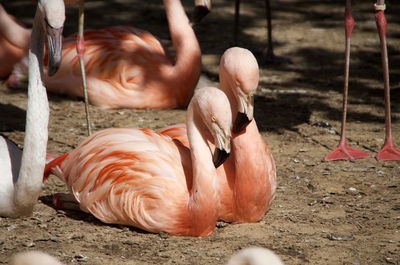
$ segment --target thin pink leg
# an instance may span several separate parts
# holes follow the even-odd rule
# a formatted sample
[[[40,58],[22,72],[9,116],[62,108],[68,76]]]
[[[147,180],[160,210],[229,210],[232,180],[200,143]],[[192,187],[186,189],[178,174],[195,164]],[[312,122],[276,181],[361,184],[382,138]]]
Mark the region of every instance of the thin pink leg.
[[[351,0],[346,0],[345,15],[345,31],[346,35],[345,58],[345,72],[344,81],[343,104],[342,126],[341,129],[341,136],[339,144],[335,150],[325,156],[325,160],[329,161],[334,160],[352,160],[361,158],[365,158],[371,156],[365,152],[348,146],[346,142],[345,132],[345,128],[347,111],[348,83],[349,79],[349,70],[350,48],[350,41],[354,24],[354,20],[351,13]]]
[[[240,0],[235,0],[235,6],[234,23],[234,27],[233,42],[233,46],[235,46],[237,45],[237,41],[239,28],[240,10]]]
[[[385,142],[375,159],[379,160],[395,160],[400,161],[400,150],[396,148],[392,140],[391,129],[391,119],[390,96],[389,76],[388,61],[386,39],[386,19],[384,15],[385,4],[385,0],[378,0],[375,6],[375,18],[377,26],[380,39],[381,53],[382,64],[383,70],[384,88],[385,104],[385,125],[386,129]]]
[[[84,41],[84,32],[83,34],[84,28],[84,0],[80,0],[79,13],[79,21],[78,34],[76,47],[79,60],[82,79],[82,83],[84,98],[86,115],[87,125],[88,134],[90,137],[91,133],[91,124],[89,110],[89,103],[86,82],[86,77],[84,61],[85,46]]]

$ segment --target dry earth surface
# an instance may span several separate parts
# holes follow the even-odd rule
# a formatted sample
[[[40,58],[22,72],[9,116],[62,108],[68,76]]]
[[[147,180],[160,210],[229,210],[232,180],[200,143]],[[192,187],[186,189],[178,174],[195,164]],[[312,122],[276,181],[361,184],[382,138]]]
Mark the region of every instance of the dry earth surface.
[[[262,246],[274,250],[286,264],[400,264],[400,162],[378,162],[373,158],[384,142],[383,87],[378,36],[374,20],[373,1],[353,1],[353,12],[356,22],[352,41],[347,136],[350,144],[371,153],[371,158],[354,161],[324,162],[323,157],[337,145],[339,138],[342,97],[344,54],[344,30],[343,25],[344,1],[320,1],[288,0],[272,1],[275,53],[293,60],[291,64],[265,64],[261,52],[266,45],[266,23],[264,17],[264,0],[243,1],[239,41],[238,45],[249,49],[257,55],[260,66],[260,82],[255,101],[255,116],[260,130],[276,160],[278,184],[276,200],[261,222],[249,224],[234,224],[219,222],[213,235],[205,238],[180,237],[163,234],[150,234],[137,229],[103,224],[89,214],[57,210],[52,207],[50,196],[57,192],[68,192],[63,184],[54,177],[50,177],[31,218],[15,219],[0,218],[0,263],[6,263],[14,252],[34,249],[46,251],[68,264],[222,264],[235,252],[248,246]],[[171,48],[169,35],[161,0],[121,0],[117,1],[86,1],[86,28],[95,28],[123,24],[143,28],[158,36]],[[232,44],[233,18],[233,1],[214,0],[212,13],[195,29],[203,52],[203,78],[217,86],[219,57]],[[83,101],[49,94],[51,112],[48,149],[51,154],[59,155],[76,147],[87,136]],[[94,131],[112,127],[145,127],[155,129],[183,121],[186,110],[104,110],[90,106]],[[395,0],[387,2],[388,44],[391,83],[393,133],[394,141],[400,146],[400,15],[400,4]],[[23,147],[26,101],[26,90],[12,91],[0,86],[0,131]],[[34,12],[31,0],[2,1],[9,11],[30,27]],[[65,34],[71,34],[77,27],[77,8],[68,8]],[[183,1],[187,11],[191,11],[192,1]]]

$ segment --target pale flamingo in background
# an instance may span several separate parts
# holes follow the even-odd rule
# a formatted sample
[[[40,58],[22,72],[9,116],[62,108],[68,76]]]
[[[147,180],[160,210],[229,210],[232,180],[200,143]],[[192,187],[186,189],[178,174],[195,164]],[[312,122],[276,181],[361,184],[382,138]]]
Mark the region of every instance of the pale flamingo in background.
[[[280,258],[272,251],[268,249],[259,247],[250,247],[242,250],[237,253],[230,258],[226,265],[284,265]]]
[[[25,252],[21,252],[14,255],[12,257],[10,260],[9,265],[64,265],[64,264],[54,257],[50,255],[40,251],[27,251]]]
[[[176,61],[171,57],[158,38],[145,31],[127,26],[110,27],[103,30],[91,30],[85,31],[85,64],[87,79],[88,98],[91,104],[105,108],[168,108],[183,107],[187,105],[192,95],[200,76],[201,68],[201,51],[198,41],[186,15],[180,0],[163,0],[166,11],[172,43],[176,53]],[[79,97],[82,97],[82,87],[78,61],[76,54],[76,36],[71,36],[64,40],[62,64],[57,74],[50,78],[45,78],[45,83],[48,91]]]
[[[27,53],[29,45],[29,40],[31,36],[31,30],[25,28],[21,25],[10,15],[6,11],[0,3],[0,62],[2,62],[0,65],[0,79],[6,78],[10,75],[13,69],[14,64],[20,61]]]
[[[219,201],[219,187],[215,168],[224,162],[230,151],[230,131],[231,122],[229,101],[223,92],[215,88],[208,87],[197,90],[187,110],[187,122],[190,151],[170,138],[148,129],[136,129],[130,128],[108,129],[95,133],[74,150],[55,159],[46,166],[45,179],[50,170],[62,179],[67,185],[83,211],[91,213],[103,222],[134,226],[150,232],[165,232],[176,235],[197,236],[207,236],[213,232],[218,217]],[[213,159],[211,151],[204,139],[206,130],[205,125],[214,137],[216,148]]]
[[[29,57],[29,72],[28,99],[26,115],[26,128],[23,151],[19,150],[15,144],[5,138],[0,137],[0,216],[13,217],[27,216],[31,214],[40,192],[42,183],[42,179],[45,162],[48,133],[47,127],[48,125],[49,111],[48,102],[45,88],[42,84],[41,78],[43,71],[43,55],[44,37],[48,39],[49,64],[48,74],[54,74],[57,70],[59,66],[61,58],[62,32],[65,16],[64,3],[60,0],[39,0],[36,12],[28,55]]]
[[[259,132],[253,116],[253,95],[257,89],[259,77],[259,70],[257,62],[252,53],[246,49],[235,47],[227,50],[222,56],[220,64],[220,87],[227,95],[230,102],[232,117],[235,121],[232,130],[232,153],[223,166],[217,169],[218,177],[221,188],[221,200],[220,219],[228,221],[241,222],[257,222],[264,216],[275,196],[276,184],[276,170],[274,160],[267,146]],[[188,148],[186,128],[184,124],[179,124],[160,129],[161,133],[179,141]]]
[[[284,265],[280,258],[272,251],[268,249],[259,247],[250,247],[239,251],[230,258],[226,265]],[[29,251],[16,254],[12,257],[9,264],[12,265],[64,265],[54,257],[47,254],[43,252],[37,251]]]
[[[385,0],[378,0],[375,6],[375,17],[380,39],[381,53],[381,57],[383,70],[385,105],[385,130],[386,132],[384,144],[376,157],[377,160],[400,160],[400,150],[396,148],[392,140],[391,127],[390,91],[389,78],[388,58],[386,40],[386,19],[384,15],[385,5]],[[345,13],[345,33],[346,37],[345,52],[345,74],[344,81],[343,104],[341,135],[339,144],[335,150],[325,156],[325,160],[351,160],[369,157],[370,155],[364,151],[358,150],[347,145],[345,134],[345,129],[347,109],[348,84],[349,78],[350,43],[352,32],[354,25],[354,19],[351,13],[351,0],[346,0]]]

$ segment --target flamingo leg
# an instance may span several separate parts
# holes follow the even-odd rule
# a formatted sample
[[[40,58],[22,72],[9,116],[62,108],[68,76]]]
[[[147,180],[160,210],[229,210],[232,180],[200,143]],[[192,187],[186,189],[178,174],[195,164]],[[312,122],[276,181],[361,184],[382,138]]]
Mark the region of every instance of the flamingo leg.
[[[79,60],[81,73],[82,77],[82,83],[84,98],[86,115],[88,136],[92,135],[91,134],[91,126],[89,110],[89,106],[87,89],[86,82],[86,77],[84,61],[84,55],[85,49],[84,40],[84,36],[83,32],[84,28],[84,0],[80,0],[79,13],[79,19],[78,34],[76,47]]]
[[[339,144],[335,150],[325,156],[325,160],[329,161],[334,160],[351,160],[368,157],[371,156],[367,153],[348,146],[346,142],[345,131],[347,108],[348,87],[349,75],[349,71],[350,49],[350,41],[354,24],[354,19],[351,13],[351,0],[346,0],[345,15],[345,32],[346,36],[345,53],[345,73],[344,80],[343,103],[342,125],[341,130],[341,136]]]
[[[385,108],[385,127],[386,133],[385,138],[385,142],[381,149],[375,158],[378,160],[400,160],[400,150],[396,148],[393,142],[391,132],[391,118],[390,95],[389,77],[388,60],[386,38],[386,19],[384,15],[385,4],[385,0],[378,0],[375,6],[375,18],[377,26],[379,37],[380,38],[381,56],[383,71],[384,86]]]
[[[240,9],[240,0],[235,0],[235,8],[234,23],[234,27],[233,42],[233,46],[236,46],[237,44],[237,37],[239,33],[238,34],[239,27]]]
[[[267,48],[265,52],[265,58],[267,63],[291,63],[290,59],[278,56],[275,56],[274,51],[273,53],[272,33],[271,13],[270,0],[265,0],[265,8],[267,24],[267,32],[268,36],[267,41]]]

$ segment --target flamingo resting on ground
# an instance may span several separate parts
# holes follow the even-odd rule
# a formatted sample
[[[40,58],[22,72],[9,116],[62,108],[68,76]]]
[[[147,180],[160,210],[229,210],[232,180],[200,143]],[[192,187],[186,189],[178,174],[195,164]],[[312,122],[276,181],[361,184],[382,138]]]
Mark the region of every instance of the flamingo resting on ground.
[[[47,49],[49,53],[48,74],[55,74],[60,64],[61,56],[62,32],[65,15],[64,3],[60,0],[39,0],[36,12],[31,39],[30,48],[28,53],[29,59],[29,72],[28,99],[26,115],[26,129],[23,152],[14,144],[6,138],[0,137],[0,216],[13,217],[26,216],[31,214],[40,192],[42,183],[42,179],[45,162],[48,132],[47,130],[49,114],[48,102],[45,88],[42,84],[41,76],[43,76],[43,41],[46,37],[48,41]]]
[[[229,101],[223,92],[215,88],[207,87],[198,90],[193,97],[187,111],[187,123],[190,152],[179,143],[174,142],[171,138],[148,129],[135,129],[129,128],[109,129],[98,132],[89,137],[76,149],[55,159],[46,166],[45,177],[51,171],[61,178],[66,184],[75,198],[79,202],[81,210],[91,213],[103,222],[134,226],[150,232],[165,232],[176,235],[197,236],[207,236],[213,232],[218,217],[219,203],[219,187],[215,168],[224,162],[230,151],[230,131],[231,121]],[[206,130],[205,125],[213,136],[216,146],[214,157],[204,139]]]
[[[386,19],[384,15],[385,5],[385,0],[378,0],[375,6],[375,17],[380,39],[381,53],[381,57],[383,70],[385,105],[385,129],[386,133],[385,138],[385,142],[376,157],[377,160],[400,160],[400,150],[396,148],[392,140],[391,127],[390,93],[389,78],[388,60],[386,40]],[[349,77],[350,42],[351,37],[354,24],[354,19],[351,13],[351,0],[346,0],[345,13],[345,32],[346,36],[345,57],[345,74],[344,81],[343,104],[343,112],[342,119],[341,136],[339,144],[335,150],[325,156],[325,160],[351,160],[369,157],[370,155],[364,151],[358,150],[347,145],[345,134],[345,129],[347,109],[348,83]]]
[[[198,41],[186,15],[180,0],[164,0],[171,38],[176,54],[176,60],[173,60],[158,38],[145,31],[131,27],[125,26],[110,27],[103,30],[93,30],[85,31],[85,62],[88,96],[91,104],[105,108],[168,108],[183,107],[187,105],[192,95],[200,76],[201,68],[201,51]],[[79,65],[76,53],[76,36],[72,36],[64,40],[62,64],[57,74],[50,78],[45,78],[45,84],[49,91],[77,97],[83,97]],[[18,78],[21,74],[16,71],[15,86],[19,86]]]
[[[219,72],[221,89],[227,94],[231,107],[231,113],[234,123],[232,130],[232,153],[223,166],[217,169],[218,177],[221,188],[221,205],[219,219],[236,222],[257,222],[264,216],[275,196],[276,184],[276,170],[274,160],[267,146],[259,132],[253,116],[253,95],[257,89],[259,78],[259,69],[256,59],[250,51],[242,48],[235,47],[226,50],[221,59]],[[167,135],[179,141],[188,148],[186,128],[184,124],[178,124],[161,129],[160,133]]]

